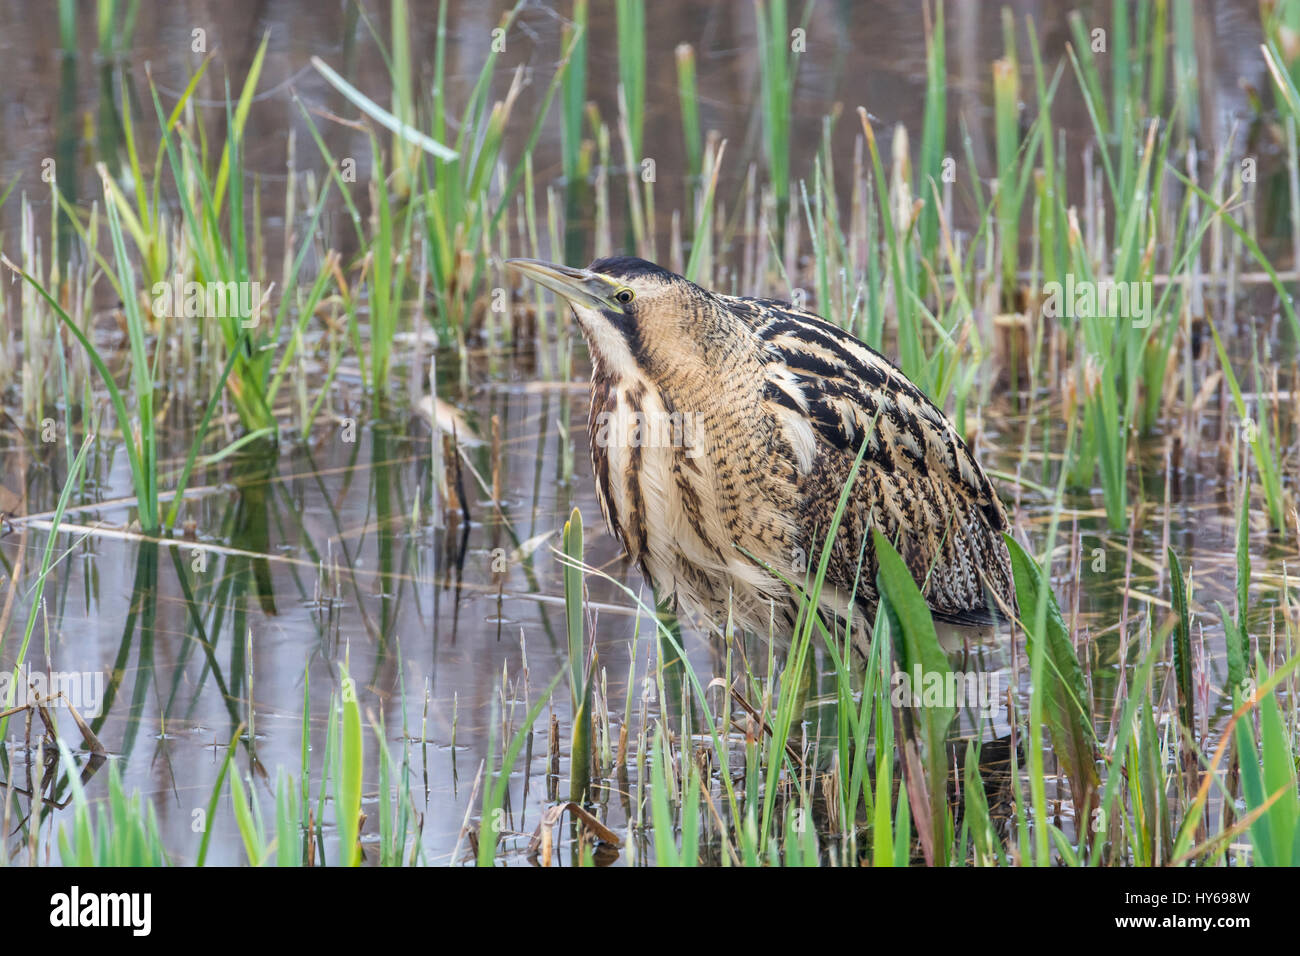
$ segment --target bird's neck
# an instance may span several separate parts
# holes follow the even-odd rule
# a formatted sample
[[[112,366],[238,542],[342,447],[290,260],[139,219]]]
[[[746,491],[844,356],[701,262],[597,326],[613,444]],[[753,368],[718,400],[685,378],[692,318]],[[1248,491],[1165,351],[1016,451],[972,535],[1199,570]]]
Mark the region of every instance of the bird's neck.
[[[642,337],[638,365],[647,376],[661,386],[693,382],[707,388],[710,381],[716,384],[720,375],[738,368],[753,366],[761,352],[761,344],[751,328],[711,301],[678,312],[673,321]]]

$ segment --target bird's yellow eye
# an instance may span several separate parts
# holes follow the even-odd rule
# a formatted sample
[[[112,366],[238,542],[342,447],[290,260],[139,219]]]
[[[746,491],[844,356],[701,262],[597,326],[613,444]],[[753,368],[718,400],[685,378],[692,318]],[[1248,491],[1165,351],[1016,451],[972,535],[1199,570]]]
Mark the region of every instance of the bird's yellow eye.
[[[627,304],[633,301],[635,297],[635,293],[629,288],[623,287],[614,294],[614,299],[621,304]]]

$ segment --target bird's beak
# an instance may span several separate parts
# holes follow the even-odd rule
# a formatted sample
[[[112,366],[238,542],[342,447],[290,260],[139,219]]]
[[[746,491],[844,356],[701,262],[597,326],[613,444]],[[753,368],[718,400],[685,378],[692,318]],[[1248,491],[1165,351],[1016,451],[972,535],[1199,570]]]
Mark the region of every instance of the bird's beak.
[[[576,269],[539,260],[523,258],[513,258],[506,261],[505,265],[546,287],[573,304],[598,310],[622,312],[623,308],[612,296],[619,286],[615,280],[601,274],[585,269]]]

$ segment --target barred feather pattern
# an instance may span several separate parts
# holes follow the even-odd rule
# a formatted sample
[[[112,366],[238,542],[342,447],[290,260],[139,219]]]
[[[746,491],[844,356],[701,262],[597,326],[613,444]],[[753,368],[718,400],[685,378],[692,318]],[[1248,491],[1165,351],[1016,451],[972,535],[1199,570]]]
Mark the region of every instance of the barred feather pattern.
[[[874,618],[876,562],[869,529],[878,528],[897,546],[938,621],[977,626],[995,620],[998,601],[1015,607],[1010,557],[1001,536],[1009,520],[987,476],[941,411],[888,360],[840,328],[785,302],[718,295],[665,272],[664,287],[622,331],[628,354],[594,347],[590,436],[598,499],[607,522],[663,598],[720,622],[729,611],[738,625],[762,633],[794,627],[799,597],[780,576],[802,583],[815,568],[843,488],[864,440],[866,449],[831,550],[821,610],[843,620],[853,595],[859,623]],[[692,422],[688,442],[638,441],[643,421],[676,414]]]

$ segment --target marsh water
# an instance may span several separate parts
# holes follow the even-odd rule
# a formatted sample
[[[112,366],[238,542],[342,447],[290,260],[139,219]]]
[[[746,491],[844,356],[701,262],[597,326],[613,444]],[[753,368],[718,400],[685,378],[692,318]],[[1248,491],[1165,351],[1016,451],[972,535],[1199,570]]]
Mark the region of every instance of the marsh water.
[[[184,863],[196,854],[195,812],[206,806],[232,732],[248,725],[238,761],[271,806],[276,768],[299,768],[305,703],[312,749],[323,748],[326,717],[345,663],[360,687],[363,710],[397,754],[406,748],[428,862],[454,863],[468,851],[463,825],[476,814],[479,769],[567,661],[558,531],[575,506],[587,521],[587,560],[612,577],[588,576],[591,623],[616,729],[630,675],[637,714],[652,678],[650,628],[625,588],[649,601],[648,587],[601,524],[587,455],[587,355],[580,340],[504,342],[496,335],[471,337],[465,351],[402,339],[389,402],[371,400],[345,362],[330,406],[357,421],[353,433],[331,425],[199,467],[180,515],[186,538],[159,546],[134,536],[130,478],[120,446],[101,435],[61,532],[27,656],[32,668],[103,674],[102,713],[91,721],[127,784],[152,798],[169,854]],[[80,11],[80,55],[70,60],[58,51],[54,5],[0,4],[0,50],[7,82],[0,122],[0,188],[14,178],[46,219],[52,212],[41,160],[55,156],[74,202],[96,198],[95,149],[82,133],[123,69],[140,85],[146,63],[160,90],[174,99],[196,64],[191,30],[204,27],[218,67],[200,91],[218,103],[217,74],[242,77],[263,31],[272,37],[260,91],[251,114],[247,176],[283,182],[287,129],[296,126],[299,168],[314,162],[290,97],[339,113],[343,105],[306,63],[311,55],[351,65],[355,84],[382,101],[389,78],[367,32],[335,4],[234,2],[145,4],[126,61],[106,64],[95,56],[93,7]],[[1068,498],[1054,585],[1105,715],[1111,712],[1138,619],[1169,606],[1163,552],[1171,544],[1194,571],[1196,608],[1232,607],[1234,511],[1224,447],[1232,427],[1215,399],[1196,411],[1194,422],[1164,422],[1137,455],[1145,508],[1130,536],[1108,535],[1099,493]],[[653,3],[645,139],[658,149],[660,230],[686,201],[675,90],[671,50],[682,41],[696,44],[706,129],[718,129],[735,150],[733,188],[757,145],[754,28],[749,4]],[[805,169],[825,112],[864,104],[884,127],[919,124],[925,76],[919,10],[909,3],[816,5],[796,88],[795,170]],[[0,529],[0,583],[5,589],[20,562],[16,605],[0,646],[0,667],[16,661],[49,526],[29,517],[52,512],[68,468],[63,442],[41,443],[20,416],[16,385],[3,398],[10,415],[0,427],[0,510],[16,519]],[[1025,541],[1043,545],[1062,418],[1047,401],[988,382],[978,386],[979,449]],[[1203,121],[1210,128],[1247,110],[1240,78],[1260,84],[1258,15],[1252,2],[1204,5]],[[956,88],[950,139],[964,110],[978,159],[990,156],[988,63],[1001,53],[997,4],[953,4],[948,48]],[[433,432],[411,402],[433,354],[439,397],[471,432],[459,471],[460,514],[435,495]],[[526,840],[548,798],[547,709],[512,784],[506,860],[524,863]],[[523,93],[528,113],[558,57],[560,16],[529,7],[511,37],[499,79],[502,90],[517,63],[536,77]],[[474,78],[502,4],[453,2],[449,16],[454,97]],[[1259,615],[1251,632],[1268,636],[1292,547],[1262,530],[1253,534]],[[1252,330],[1286,372],[1292,353],[1266,295],[1239,298],[1233,349],[1249,356]],[[616,45],[612,12],[593,3],[590,78],[592,97],[612,116]],[[1211,734],[1225,717],[1223,628],[1211,614],[1197,633]],[[976,666],[1023,693],[1023,653],[1002,633],[972,648]],[[1066,4],[1013,4],[1018,14],[1033,13],[1049,61],[1062,55]],[[160,468],[171,474],[183,461],[194,422],[188,409],[166,416]],[[559,124],[546,124],[534,164],[540,184],[558,182]],[[228,802],[223,801],[211,862],[243,862]],[[607,821],[620,835],[637,815],[624,782],[608,781]],[[722,651],[688,625],[687,648],[699,674],[714,674]],[[364,844],[374,841],[378,772],[374,746],[367,748]],[[8,723],[9,775],[21,781],[27,759],[21,717]],[[814,684],[802,734],[816,739],[833,697]],[[284,231],[282,193],[269,187],[261,211],[269,236]],[[1084,135],[1089,127],[1080,101],[1064,96],[1055,121]],[[432,49],[432,8],[414,4],[415,50]],[[338,155],[363,154],[356,131],[335,125],[326,133]],[[107,300],[95,328],[101,346],[122,346]],[[578,227],[555,258],[589,259],[593,251]],[[18,243],[16,202],[0,207],[5,249]],[[552,708],[566,742],[569,715],[562,683]],[[348,231],[340,209],[323,227],[344,248]],[[559,381],[560,348],[572,348],[572,375]],[[15,294],[0,334],[17,336]],[[102,775],[87,784],[93,801],[105,798]],[[1190,435],[1170,457],[1172,433]]]

